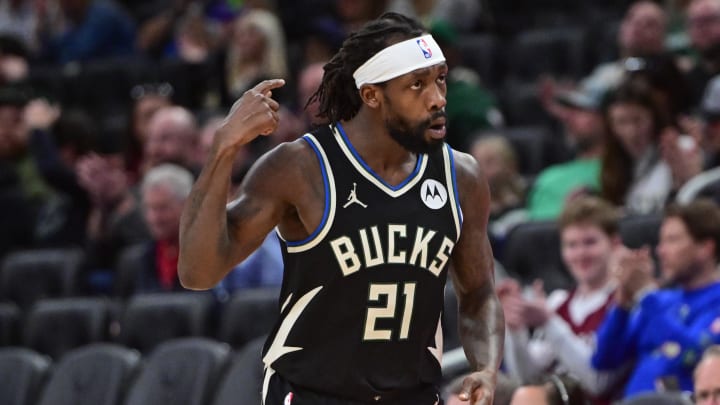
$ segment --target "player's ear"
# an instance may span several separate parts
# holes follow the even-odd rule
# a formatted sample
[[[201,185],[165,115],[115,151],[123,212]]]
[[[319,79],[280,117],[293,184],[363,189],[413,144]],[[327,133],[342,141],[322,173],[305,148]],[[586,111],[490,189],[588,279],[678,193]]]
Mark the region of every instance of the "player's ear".
[[[373,109],[378,108],[380,104],[379,100],[381,96],[381,91],[380,87],[372,84],[365,84],[361,86],[360,91],[360,96],[364,104]]]

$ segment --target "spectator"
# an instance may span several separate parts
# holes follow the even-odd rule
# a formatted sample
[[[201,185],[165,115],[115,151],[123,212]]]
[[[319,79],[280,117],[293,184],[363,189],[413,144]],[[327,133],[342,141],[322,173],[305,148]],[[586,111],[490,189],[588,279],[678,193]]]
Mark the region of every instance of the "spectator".
[[[511,210],[524,206],[525,194],[527,186],[524,180],[518,171],[517,157],[513,148],[509,141],[501,135],[481,135],[472,143],[469,152],[475,158],[486,177],[491,192],[490,215],[491,221],[498,219]]]
[[[380,16],[386,8],[387,0],[374,0],[370,1],[362,0],[333,0],[335,13],[343,26],[346,34],[356,31],[362,27],[366,23]]]
[[[23,109],[29,99],[29,95],[21,89],[11,86],[0,87],[0,224],[0,258],[8,252],[15,249],[32,247],[35,218],[39,207],[49,195],[49,189],[42,179],[27,151],[27,132],[23,118]]]
[[[215,45],[215,38],[211,35],[202,6],[199,2],[193,2],[186,0],[176,0],[168,7],[142,23],[138,31],[137,42],[137,49],[154,58],[178,58],[184,61],[194,63],[204,62]]]
[[[38,99],[31,102],[25,109],[25,120],[27,127],[31,129],[29,146],[36,165],[44,180],[52,189],[52,195],[43,205],[38,215],[35,233],[37,246],[83,246],[86,238],[86,226],[90,205],[88,194],[80,185],[75,170],[75,164],[94,147],[97,135],[95,124],[91,118],[81,110],[67,110],[61,113],[59,107],[49,104],[46,100]]]
[[[19,82],[27,78],[29,70],[28,52],[27,48],[14,37],[0,34],[0,86],[10,83],[14,83]],[[0,21],[0,27],[3,25]]]
[[[220,301],[230,297],[235,292],[243,289],[267,287],[279,287],[282,282],[283,269],[282,252],[276,232],[272,231],[268,235],[258,249],[257,249],[241,263],[235,266],[213,290]]]
[[[720,75],[713,78],[708,84],[701,106],[701,113],[704,120],[704,132],[701,141],[701,147],[705,154],[705,161],[703,166],[705,170],[720,167]]]
[[[617,41],[620,56],[617,60],[600,64],[583,80],[581,85],[587,88],[598,88],[605,94],[619,85],[623,79],[625,72],[627,60],[633,58],[654,56],[664,52],[664,42],[667,25],[667,17],[664,11],[656,2],[648,0],[634,2],[628,9],[623,18],[618,32]],[[554,116],[561,119],[564,114],[563,106],[557,103],[555,98],[560,92],[560,87],[553,79],[545,79],[541,84],[541,99],[546,109]]]
[[[559,219],[562,259],[577,284],[571,291],[555,290],[546,299],[541,282],[536,281],[532,291],[532,298],[524,297],[515,281],[504,282],[497,288],[505,311],[507,328],[505,351],[505,363],[508,374],[526,384],[549,372],[565,372],[575,377],[586,392],[593,397],[595,404],[609,404],[611,389],[617,384],[621,374],[598,372],[591,368],[590,360],[594,347],[595,333],[604,318],[611,303],[616,284],[610,275],[609,268],[613,253],[620,244],[617,213],[611,205],[596,197],[581,197],[567,204]]]
[[[309,18],[310,22],[303,30],[305,34],[303,41],[303,55],[302,59],[306,65],[313,64],[330,60],[335,53],[339,50],[346,36],[344,29],[338,21],[332,17],[314,15]],[[285,23],[286,30],[289,27]]]
[[[143,150],[148,139],[149,125],[154,114],[163,107],[168,107],[172,105],[173,86],[168,83],[146,83],[137,85],[132,88],[130,95],[132,103],[128,128],[129,134],[126,140],[125,153],[125,162],[130,178],[131,183],[135,184],[141,176],[141,166],[143,158]]]
[[[324,74],[324,66],[326,62],[317,62],[305,66],[300,72],[298,78],[298,105],[302,110],[302,114],[306,129],[310,129],[318,119],[319,109],[319,102],[316,100],[311,100],[312,95],[316,92],[320,85]]]
[[[90,197],[91,204],[87,221],[86,256],[87,284],[91,293],[110,293],[116,263],[122,251],[127,247],[150,240],[150,236],[143,218],[138,199],[131,190],[129,178],[122,155],[116,148],[106,148],[98,154],[92,154],[85,156],[78,161],[76,168],[79,183],[86,191]]]
[[[616,301],[598,331],[597,346],[592,358],[592,366],[598,370],[616,370],[628,361],[636,362],[624,391],[625,397],[632,397],[642,393],[659,390],[663,385],[668,389],[674,386],[687,391],[693,390],[692,372],[703,350],[709,345],[720,342],[720,286],[718,268],[720,257],[720,207],[709,200],[696,200],[684,206],[672,205],[666,211],[660,230],[660,240],[657,250],[660,262],[661,277],[658,283],[653,278],[653,263],[647,247],[636,251],[624,250],[619,253],[613,272],[620,282],[615,296]],[[669,288],[652,291],[656,285]]]
[[[607,97],[603,106],[603,114],[608,128],[601,159],[601,195],[609,201],[619,206],[624,206],[627,212],[641,214],[661,212],[673,188],[673,174],[669,165],[662,159],[659,148],[660,136],[667,123],[668,117],[662,114],[656,100],[649,89],[631,82],[622,86]]]
[[[0,0],[0,34],[16,38],[23,47],[27,49],[35,49],[37,44],[36,34],[38,29],[37,24],[38,18],[37,13],[42,2],[21,0]]]
[[[586,397],[579,384],[574,380],[566,376],[560,376],[552,374],[543,378],[540,383],[522,386],[516,389],[511,400],[510,405],[589,405]]]
[[[179,166],[171,164],[163,164],[153,168],[144,176],[141,186],[142,203],[143,213],[152,241],[129,248],[123,255],[126,267],[135,271],[134,284],[131,288],[134,292],[151,292],[174,291],[182,290],[177,275],[177,271],[180,216],[185,202],[191,190],[193,182],[193,176],[185,169]]]
[[[409,0],[390,0],[386,10],[400,13],[421,21],[424,25],[429,26],[438,21],[444,21],[463,32],[470,32],[478,25],[481,8],[481,3],[473,0],[446,0],[442,1],[436,0],[427,1]]]
[[[565,106],[566,110],[562,120],[567,135],[574,150],[575,158],[571,161],[550,166],[539,173],[530,190],[527,205],[529,218],[535,220],[547,220],[556,218],[568,200],[577,195],[597,192],[600,187],[600,157],[602,153],[605,128],[601,111],[603,88],[582,87],[578,90],[565,92],[557,96],[558,102]]]
[[[277,17],[268,11],[257,9],[248,11],[237,18],[234,24],[234,31],[233,36],[224,54],[220,57],[221,83],[221,103],[225,106],[229,106],[246,91],[264,78],[287,78],[288,74],[284,35],[282,27]]]
[[[720,403],[720,346],[714,345],[706,349],[693,374],[694,386],[694,394],[695,404],[700,405],[715,405]]]
[[[691,44],[698,55],[698,59],[695,64],[687,74],[687,78],[692,97],[693,105],[699,104],[708,81],[715,75],[720,73],[720,0],[693,0],[688,7],[687,28]]]
[[[126,56],[131,55],[134,51],[134,45],[135,29],[133,21],[114,3],[109,0],[60,0],[59,5],[67,24],[65,30],[58,34],[52,35],[45,26],[44,22],[38,22],[41,29],[41,38],[44,49],[44,56],[47,61],[53,63],[86,62],[106,58]]]
[[[195,117],[185,108],[177,106],[160,108],[152,117],[148,125],[147,132],[148,137],[144,146],[144,160],[143,165],[145,171],[164,163],[171,163],[180,165],[195,173],[196,169],[197,150],[199,131]]]
[[[26,106],[31,99],[29,89],[19,86],[5,86],[0,88],[0,160],[6,167],[8,176],[16,178],[24,196],[35,205],[39,205],[47,201],[51,194],[51,190],[43,178],[33,157],[29,152],[29,143],[30,130],[27,125],[24,114]]]

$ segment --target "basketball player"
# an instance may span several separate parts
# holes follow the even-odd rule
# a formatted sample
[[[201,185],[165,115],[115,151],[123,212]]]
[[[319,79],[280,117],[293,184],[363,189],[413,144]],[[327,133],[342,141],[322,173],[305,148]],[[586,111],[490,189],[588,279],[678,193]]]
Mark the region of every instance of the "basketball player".
[[[447,68],[441,49],[416,21],[389,12],[350,35],[337,55],[326,65],[322,84],[315,95],[327,124],[295,141],[282,144],[261,158],[249,172],[235,201],[225,205],[234,153],[259,134],[271,134],[278,122],[278,103],[271,98],[272,90],[283,85],[282,79],[262,82],[239,99],[217,133],[211,156],[196,184],[182,219],[179,272],[182,284],[191,289],[209,289],[219,282],[231,267],[250,254],[276,225],[280,236],[285,267],[279,307],[280,317],[263,350],[265,369],[263,396],[265,404],[397,404],[430,405],[440,403],[438,386],[441,376],[443,292],[449,268],[458,294],[461,338],[473,372],[465,379],[461,399],[476,404],[491,405],[504,336],[502,310],[493,289],[492,255],[486,235],[489,200],[487,184],[471,156],[451,150],[444,142]]]

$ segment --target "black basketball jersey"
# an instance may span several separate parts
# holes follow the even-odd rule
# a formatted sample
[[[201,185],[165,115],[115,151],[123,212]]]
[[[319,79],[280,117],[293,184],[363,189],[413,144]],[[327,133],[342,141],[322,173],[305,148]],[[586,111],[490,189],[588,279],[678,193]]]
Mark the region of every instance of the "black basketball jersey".
[[[315,150],[321,169],[325,193],[325,205],[322,222],[307,239],[300,241],[285,240],[280,234],[285,270],[280,300],[281,312],[278,322],[265,345],[263,358],[266,368],[266,381],[275,371],[294,384],[315,391],[339,397],[364,401],[379,401],[399,392],[416,390],[439,382],[441,377],[442,331],[440,326],[448,262],[460,235],[462,217],[457,194],[452,150],[447,145],[430,155],[419,154],[414,171],[398,186],[389,185],[366,164],[350,143],[339,123],[305,135],[304,140]]]

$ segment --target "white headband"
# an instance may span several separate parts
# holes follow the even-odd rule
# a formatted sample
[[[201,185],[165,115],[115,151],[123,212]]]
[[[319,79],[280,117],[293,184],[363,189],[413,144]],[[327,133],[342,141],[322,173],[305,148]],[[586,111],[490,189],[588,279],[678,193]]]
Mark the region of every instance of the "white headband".
[[[422,36],[396,43],[382,50],[369,59],[352,74],[358,89],[364,84],[380,83],[400,76],[415,70],[435,65],[445,61],[442,51],[431,35],[427,34]]]

